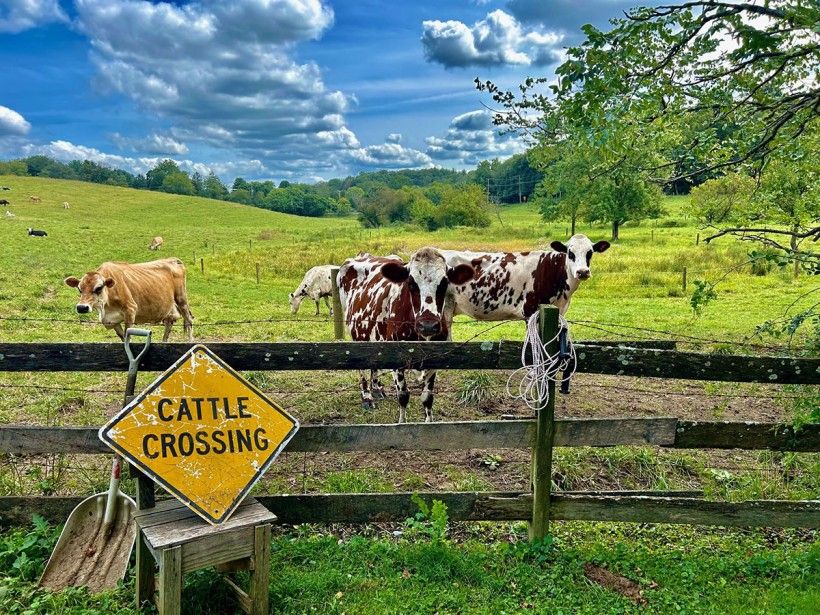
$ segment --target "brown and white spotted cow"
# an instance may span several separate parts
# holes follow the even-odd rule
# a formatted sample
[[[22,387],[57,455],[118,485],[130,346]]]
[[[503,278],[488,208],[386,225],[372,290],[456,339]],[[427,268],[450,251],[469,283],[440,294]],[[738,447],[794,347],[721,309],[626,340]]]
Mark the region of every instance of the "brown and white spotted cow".
[[[346,261],[340,268],[337,279],[347,327],[353,341],[409,341],[446,340],[449,335],[448,322],[443,317],[444,305],[453,288],[469,282],[474,274],[473,266],[466,264],[448,267],[442,254],[433,248],[422,248],[413,254],[407,264],[396,258],[362,255]],[[405,422],[409,398],[404,369],[393,371],[400,409],[398,422]],[[432,422],[433,391],[435,380],[435,370],[425,372],[421,401],[425,411],[425,422]],[[373,399],[366,376],[362,371],[360,375],[363,404],[372,407]]]
[[[120,262],[105,262],[94,271],[86,273],[81,279],[70,277],[65,279],[66,285],[79,289],[80,299],[76,306],[77,313],[90,313],[94,308],[98,311],[101,323],[108,329],[113,328],[122,339],[125,330],[135,324],[162,323],[166,326],[162,340],[167,342],[173,323],[182,316],[188,341],[192,340],[192,315],[187,299],[185,266],[179,258],[168,258],[144,263],[132,264]]]
[[[591,278],[591,260],[594,252],[605,252],[611,245],[606,241],[599,241],[594,244],[584,235],[576,234],[565,244],[555,240],[551,244],[553,251],[538,251],[511,253],[489,253],[447,250],[440,250],[450,268],[462,264],[469,264],[475,268],[475,276],[469,284],[454,288],[454,314],[464,314],[476,319],[491,321],[514,319],[526,319],[538,310],[539,304],[554,303],[559,309],[562,316],[566,313],[572,296],[582,281]]]

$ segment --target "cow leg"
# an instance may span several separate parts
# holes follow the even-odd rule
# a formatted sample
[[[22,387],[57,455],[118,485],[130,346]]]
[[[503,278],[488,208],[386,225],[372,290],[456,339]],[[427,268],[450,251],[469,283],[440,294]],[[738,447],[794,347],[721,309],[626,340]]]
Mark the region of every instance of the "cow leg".
[[[436,370],[429,370],[425,372],[424,379],[424,383],[421,397],[422,405],[425,411],[425,422],[433,422],[433,414],[432,409],[434,397],[433,391],[435,382],[436,374]]]
[[[325,294],[324,299],[325,303],[328,309],[331,316],[333,315],[333,309],[332,305],[330,301],[330,297],[326,295]]]
[[[121,324],[117,323],[117,324],[113,325],[113,328],[122,341],[123,339],[124,341],[124,330]]]
[[[187,300],[186,292],[185,294],[184,288],[182,292],[175,292],[174,300],[178,310],[182,316],[184,325],[184,332],[188,342],[193,341],[192,326],[192,322],[194,318]]]
[[[370,382],[364,370],[359,370],[360,378],[360,385],[362,401],[362,409],[369,410],[375,409],[376,406],[370,388]]]
[[[410,395],[407,386],[404,369],[393,370],[393,375],[398,397],[399,409],[399,414],[398,423],[406,423],[406,411],[409,403]]]
[[[171,319],[166,319],[163,321],[164,327],[163,342],[167,342],[170,336],[171,330],[173,325],[175,321]]]
[[[315,304],[315,316],[319,316],[320,314],[320,301],[318,298],[314,300]]]
[[[378,370],[373,369],[375,370],[371,370],[371,389],[374,399],[383,399],[386,397],[385,390],[383,385],[379,379],[379,374]]]

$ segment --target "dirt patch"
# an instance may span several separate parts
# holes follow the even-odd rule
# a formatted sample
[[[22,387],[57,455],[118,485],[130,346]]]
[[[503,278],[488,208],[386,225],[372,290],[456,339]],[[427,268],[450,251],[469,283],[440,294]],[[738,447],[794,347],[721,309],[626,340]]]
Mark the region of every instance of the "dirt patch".
[[[612,572],[606,569],[587,562],[584,566],[584,573],[587,579],[609,590],[620,594],[631,600],[636,604],[644,606],[648,604],[647,600],[643,596],[643,592],[639,584],[621,575]]]

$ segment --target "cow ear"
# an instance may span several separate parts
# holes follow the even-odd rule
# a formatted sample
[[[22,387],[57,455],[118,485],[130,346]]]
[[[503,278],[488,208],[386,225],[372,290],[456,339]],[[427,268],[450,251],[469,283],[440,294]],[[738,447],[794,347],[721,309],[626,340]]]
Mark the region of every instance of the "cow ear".
[[[112,288],[115,284],[115,280],[112,278],[106,278],[104,282],[104,285],[108,288]]]
[[[557,252],[566,253],[567,251],[567,247],[562,242],[558,241],[555,241],[551,242],[550,246],[553,250]]]
[[[78,278],[71,276],[64,279],[64,283],[70,287],[77,288],[79,285],[80,281]]]
[[[410,273],[409,269],[400,263],[388,262],[381,266],[381,274],[389,281],[393,283],[398,284],[405,282],[409,277]]]
[[[450,282],[456,285],[461,285],[470,281],[474,278],[475,272],[472,266],[465,264],[461,264],[453,268],[448,268],[447,273],[447,277]]]
[[[596,242],[593,246],[593,251],[601,253],[606,251],[611,245],[608,241],[603,240]]]

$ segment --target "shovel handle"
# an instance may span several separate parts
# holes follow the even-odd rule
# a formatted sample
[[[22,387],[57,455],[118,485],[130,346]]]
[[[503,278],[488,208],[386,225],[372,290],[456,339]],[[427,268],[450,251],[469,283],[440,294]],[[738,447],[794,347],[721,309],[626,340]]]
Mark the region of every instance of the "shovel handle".
[[[115,455],[113,459],[109,489],[106,501],[106,506],[104,516],[104,526],[108,526],[113,522],[115,514],[115,506],[121,478],[122,460],[119,455]]]

